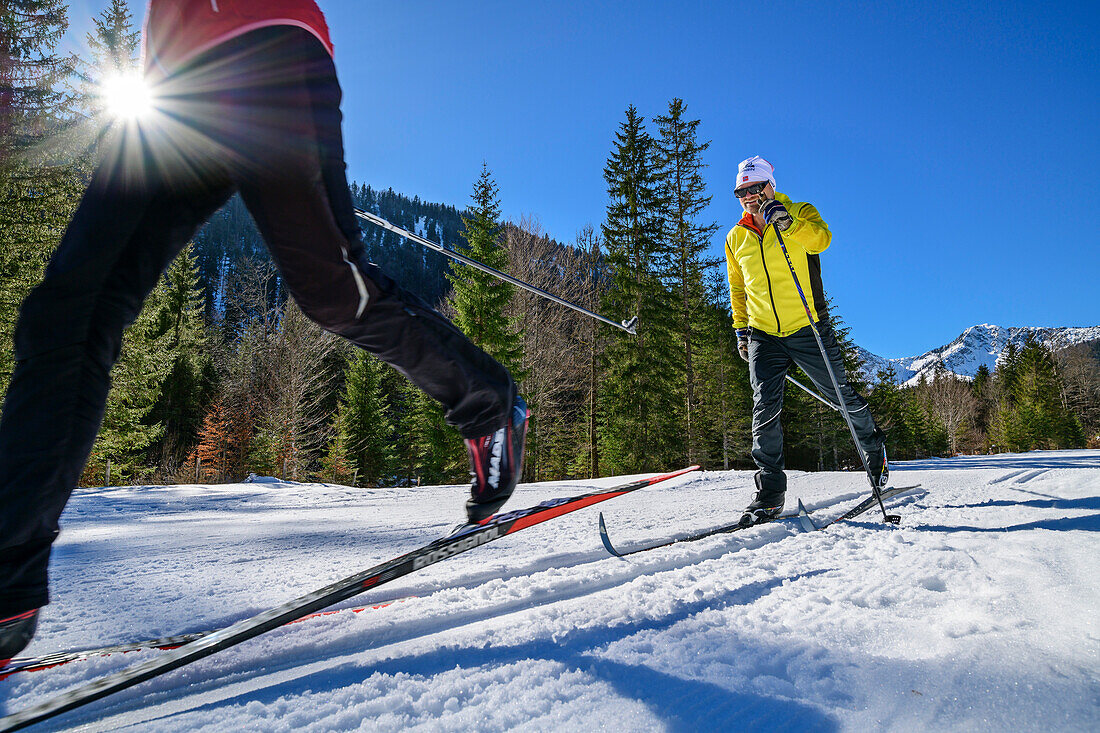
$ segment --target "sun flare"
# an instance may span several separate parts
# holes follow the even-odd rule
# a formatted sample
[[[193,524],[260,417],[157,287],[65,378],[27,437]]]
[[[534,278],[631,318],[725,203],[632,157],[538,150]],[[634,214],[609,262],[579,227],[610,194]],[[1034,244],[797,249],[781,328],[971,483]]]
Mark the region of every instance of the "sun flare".
[[[119,75],[106,78],[101,84],[101,94],[105,108],[113,117],[123,120],[138,120],[148,115],[153,110],[153,97],[150,89],[141,75],[135,73]]]

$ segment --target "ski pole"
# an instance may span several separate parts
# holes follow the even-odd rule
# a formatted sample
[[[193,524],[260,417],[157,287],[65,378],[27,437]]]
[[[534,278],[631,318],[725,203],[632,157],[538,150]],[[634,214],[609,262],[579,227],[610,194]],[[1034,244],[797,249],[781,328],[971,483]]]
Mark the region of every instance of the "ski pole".
[[[840,407],[827,399],[823,396],[811,389],[792,377],[789,375],[785,375],[787,380],[795,385],[814,398],[836,411],[840,411]]]
[[[896,524],[900,523],[900,515],[887,515],[878,484],[870,470],[868,459],[859,443],[858,437],[840,390],[839,385],[811,311],[779,229],[773,223],[772,226],[793,278],[809,321],[810,325],[835,391],[840,412],[843,416],[872,487],[873,494],[879,504],[885,522]]]
[[[637,316],[618,322],[594,312],[500,271],[439,244],[422,237],[393,224],[379,216],[355,208],[354,213],[360,218],[460,262],[492,275],[504,281],[547,299],[565,306],[590,317],[625,331],[636,336]]]

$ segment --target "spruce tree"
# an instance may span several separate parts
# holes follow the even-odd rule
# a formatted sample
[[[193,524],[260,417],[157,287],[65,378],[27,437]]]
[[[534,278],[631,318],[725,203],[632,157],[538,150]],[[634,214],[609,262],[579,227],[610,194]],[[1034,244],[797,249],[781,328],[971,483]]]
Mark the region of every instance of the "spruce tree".
[[[153,447],[150,458],[169,474],[183,462],[198,438],[205,412],[216,388],[216,378],[203,318],[204,293],[199,284],[198,266],[193,248],[190,244],[169,267],[164,276],[165,291],[162,299],[151,306],[157,310],[158,329],[167,336],[167,354],[171,365],[161,388],[158,400],[147,420],[153,424],[162,423],[164,427],[163,437]]]
[[[1001,372],[1002,383],[1001,400],[993,421],[994,439],[1010,451],[1079,447],[1085,444],[1085,436],[1077,419],[1062,401],[1063,390],[1053,354],[1049,348],[1031,337],[1018,354],[1013,350]]]
[[[990,439],[994,452],[1014,452],[1022,450],[1027,443],[1025,435],[1025,426],[1021,423],[1015,403],[1017,391],[1017,378],[1020,368],[1019,352],[1014,342],[1009,341],[996,363],[993,375],[994,392],[996,405],[993,411],[990,424]]]
[[[897,375],[894,366],[888,364],[885,368],[878,371],[874,385],[865,395],[880,427],[887,435],[887,452],[892,460],[900,460],[913,457],[912,439],[905,421],[902,406],[904,395],[897,382]]]
[[[320,460],[320,479],[343,485],[358,485],[358,472],[356,467],[351,463],[346,444],[346,434],[338,428]]]
[[[505,313],[515,288],[495,277],[469,266],[451,262],[446,276],[452,285],[451,305],[455,311],[454,322],[471,340],[504,365],[519,382],[522,378],[522,341],[516,326]],[[444,422],[443,408],[435,400],[416,390],[409,400],[409,420],[403,427],[409,431],[408,458],[421,482],[457,481],[466,470],[465,449],[459,432]],[[498,190],[487,167],[484,163],[480,175],[474,186],[471,205],[462,219],[464,226],[462,237],[468,242],[463,254],[499,270],[507,269],[508,255],[502,243]]]
[[[101,79],[108,74],[127,74],[137,71],[140,40],[140,32],[134,28],[132,15],[126,0],[111,0],[110,5],[98,16],[92,19],[96,30],[87,34],[86,38],[91,54],[93,68]]]
[[[338,419],[338,433],[346,451],[348,464],[358,472],[358,485],[375,486],[391,474],[394,465],[392,426],[389,421],[382,386],[384,365],[366,351],[356,349],[348,361],[344,391]]]
[[[700,120],[686,120],[686,105],[676,97],[669,104],[668,114],[654,118],[660,132],[654,147],[659,191],[660,217],[663,225],[662,240],[664,254],[663,279],[675,297],[675,314],[684,381],[682,420],[687,462],[694,463],[702,450],[703,437],[696,421],[697,393],[696,351],[700,341],[715,334],[704,326],[699,316],[706,307],[703,278],[705,269],[717,262],[705,256],[712,234],[719,228],[716,222],[703,223],[698,220],[710,202],[702,172],[705,167],[701,157],[711,143],[698,141],[697,130]]]
[[[63,134],[72,119],[73,99],[65,87],[72,70],[70,59],[57,53],[58,45],[68,26],[67,4],[59,0],[7,0],[0,15],[0,394],[5,393],[13,366],[12,341],[19,305],[41,277],[47,259],[56,247],[82,191],[87,168],[70,136]]]
[[[451,261],[447,279],[453,286],[452,303],[455,310],[455,323],[468,337],[505,366],[518,380],[522,354],[522,343],[517,328],[504,313],[514,293],[514,286],[476,268]],[[501,241],[500,207],[497,187],[487,167],[483,162],[481,173],[474,187],[471,206],[462,220],[465,227],[462,234],[467,243],[464,254],[500,271],[507,269],[508,255]]]
[[[85,60],[78,63],[79,84],[75,90],[89,116],[89,124],[84,126],[93,138],[93,142],[114,127],[115,120],[110,119],[105,108],[105,92],[108,86],[117,83],[119,79],[140,77],[139,62],[140,34],[133,26],[132,14],[125,0],[111,0],[110,5],[93,19],[94,29],[86,35],[86,42],[90,52]]]
[[[682,403],[677,396],[679,379],[672,295],[662,282],[660,181],[655,168],[653,140],[644,127],[644,120],[631,104],[616,135],[616,143],[604,170],[609,200],[602,231],[612,277],[603,305],[606,313],[638,315],[637,336],[618,331],[610,336],[603,358],[601,450],[610,472],[631,472],[657,470],[679,462],[684,452],[681,422]]]
[[[464,444],[458,431],[444,422],[444,409],[438,402],[406,381],[406,396],[409,406],[407,419],[402,425],[402,430],[408,437],[406,463],[414,481],[418,484],[458,483],[468,475],[468,463]]]
[[[125,330],[119,359],[111,371],[111,387],[106,404],[104,417],[85,471],[85,479],[93,483],[109,460],[112,465],[112,477],[135,480],[152,475],[147,467],[147,450],[164,435],[164,422],[149,419],[160,397],[162,387],[171,367],[170,334],[160,316],[161,308],[168,296],[168,282],[162,277],[132,326]]]
[[[993,408],[993,374],[987,365],[981,364],[978,369],[970,385],[977,405],[975,420],[975,430],[981,439],[983,452],[988,451],[988,436]]]

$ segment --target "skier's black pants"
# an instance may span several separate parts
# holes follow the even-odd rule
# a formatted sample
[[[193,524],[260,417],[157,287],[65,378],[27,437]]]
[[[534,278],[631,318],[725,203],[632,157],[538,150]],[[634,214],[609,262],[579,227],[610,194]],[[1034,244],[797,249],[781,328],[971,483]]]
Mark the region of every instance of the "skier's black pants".
[[[836,393],[811,327],[807,326],[786,337],[773,336],[757,329],[751,331],[749,346],[749,365],[750,381],[753,389],[752,456],[759,469],[758,487],[770,491],[783,491],[786,487],[781,419],[786,374],[792,365],[797,365],[806,373],[821,394],[837,404]],[[870,455],[881,449],[883,434],[878,431],[867,403],[847,382],[840,351],[830,324],[824,320],[816,324],[862,449]]]
[[[15,336],[16,362],[0,422],[0,618],[46,604],[49,548],[58,531],[58,519],[80,475],[102,421],[111,368],[120,353],[123,329],[134,322],[145,298],[200,225],[239,190],[292,295],[309,318],[381,358],[443,404],[447,421],[468,438],[488,434],[505,424],[516,390],[506,369],[473,344],[447,320],[366,261],[346,181],[339,104],[342,96],[332,61],[318,40],[301,28],[281,27],[253,31],[219,46],[159,85],[159,113],[152,124],[119,133],[96,171],[43,280],[24,302]]]

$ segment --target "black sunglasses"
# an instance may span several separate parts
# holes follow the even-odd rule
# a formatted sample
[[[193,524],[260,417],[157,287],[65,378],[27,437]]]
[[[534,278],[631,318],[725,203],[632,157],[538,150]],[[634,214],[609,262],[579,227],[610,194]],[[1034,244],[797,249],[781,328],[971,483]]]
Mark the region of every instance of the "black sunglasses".
[[[763,181],[740,188],[735,189],[734,193],[737,198],[743,198],[749,195],[753,195],[761,193],[765,189],[769,182],[767,181]]]

